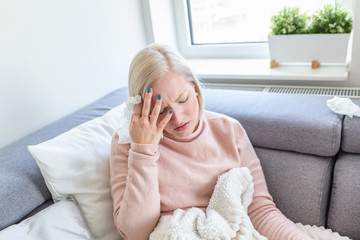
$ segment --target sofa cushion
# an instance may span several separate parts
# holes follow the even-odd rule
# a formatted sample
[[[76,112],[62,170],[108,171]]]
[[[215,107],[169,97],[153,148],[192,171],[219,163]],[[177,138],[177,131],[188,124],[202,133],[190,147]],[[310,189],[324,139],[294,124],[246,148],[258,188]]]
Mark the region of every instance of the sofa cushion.
[[[347,116],[344,118],[343,125],[343,131],[342,142],[341,146],[342,150],[351,153],[360,153],[360,117],[355,116],[351,118]],[[359,106],[360,106],[360,100],[355,100],[357,101],[352,101]]]
[[[336,161],[334,169],[334,176],[331,197],[328,220],[328,227],[352,239],[360,239],[360,229],[359,225],[360,213],[360,154],[351,154],[342,152]]]
[[[306,224],[321,226],[326,226],[326,213],[328,206],[328,200],[330,196],[330,190],[332,170],[334,161],[334,157],[323,157],[298,153],[260,148],[254,148],[261,162],[269,191],[272,196],[277,207],[290,219],[295,222],[299,222]]]
[[[50,193],[47,188],[38,166],[27,150],[27,145],[34,145],[50,139],[76,126],[89,120],[102,115],[107,111],[125,101],[128,96],[128,92],[127,88],[121,88],[110,93],[102,98],[78,111],[27,136],[1,149],[0,150],[0,180],[1,184],[0,191],[0,230],[18,221],[51,197]]]
[[[327,106],[326,101],[331,97],[304,95],[298,95],[256,92],[245,92],[233,90],[227,90],[205,89],[205,108],[209,110],[222,113],[237,119],[243,126],[246,130],[250,139],[254,146],[283,150],[287,150],[323,156],[334,156],[338,151],[340,147],[342,121],[343,117],[331,111]]]

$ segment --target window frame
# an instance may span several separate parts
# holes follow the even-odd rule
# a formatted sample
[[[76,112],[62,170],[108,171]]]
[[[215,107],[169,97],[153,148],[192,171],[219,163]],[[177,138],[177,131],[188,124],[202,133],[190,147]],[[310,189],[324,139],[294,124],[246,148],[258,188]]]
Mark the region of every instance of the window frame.
[[[143,15],[146,32],[146,44],[162,43],[167,45],[178,51],[187,61],[200,78],[205,82],[214,82],[224,84],[232,83],[241,84],[252,83],[261,84],[265,82],[271,84],[312,85],[324,85],[351,86],[356,85],[355,76],[360,72],[354,69],[353,74],[349,76],[350,67],[358,62],[357,54],[360,47],[355,42],[349,41],[348,61],[344,64],[324,66],[315,71],[311,70],[311,64],[304,63],[294,64],[283,64],[274,69],[269,68],[269,57],[257,57],[256,55],[246,56],[242,51],[242,58],[238,53],[238,48],[221,47],[213,45],[208,46],[198,45],[194,45],[198,48],[190,48],[186,51],[180,42],[190,43],[190,37],[186,31],[179,31],[179,21],[176,17],[182,9],[182,16],[185,16],[186,10],[185,0],[141,0],[143,11],[148,14]],[[354,22],[358,19],[360,11],[360,4],[355,3],[355,0],[341,0],[353,8]],[[359,37],[358,31],[360,28],[354,23],[353,30],[354,40]],[[182,30],[187,29],[188,19],[183,19]],[[263,44],[265,48],[264,50],[268,52],[267,44]]]
[[[264,59],[269,58],[268,42],[250,43],[246,43],[218,44],[199,44],[193,45],[191,41],[190,17],[187,5],[189,0],[172,0],[173,7],[175,19],[176,28],[176,32],[178,41],[177,43],[179,50],[184,57],[191,58],[228,58],[251,59]],[[354,0],[343,0],[343,4],[350,6],[354,10]]]

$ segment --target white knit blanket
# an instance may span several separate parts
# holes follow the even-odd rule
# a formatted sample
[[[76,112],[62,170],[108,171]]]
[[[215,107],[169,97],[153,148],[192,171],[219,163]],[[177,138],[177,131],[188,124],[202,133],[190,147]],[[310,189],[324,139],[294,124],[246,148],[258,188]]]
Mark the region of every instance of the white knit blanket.
[[[234,168],[223,174],[219,177],[205,214],[200,208],[192,208],[186,211],[178,209],[171,215],[162,216],[153,232],[151,234],[149,240],[238,240],[266,240],[267,238],[259,234],[254,228],[247,214],[247,210],[252,200],[254,190],[254,186],[250,172],[248,168]],[[313,226],[304,226],[301,224],[297,224],[298,227],[309,234],[313,238],[319,240],[350,240],[346,237],[342,237],[338,234],[326,229]]]
[[[177,209],[174,214],[161,217],[158,224],[150,236],[150,240],[193,240],[214,239],[262,240],[268,239],[259,234],[254,228],[247,214],[247,209],[252,200],[254,186],[250,172],[248,168],[234,168],[219,177],[205,214],[201,209],[196,208],[192,208],[187,211]]]

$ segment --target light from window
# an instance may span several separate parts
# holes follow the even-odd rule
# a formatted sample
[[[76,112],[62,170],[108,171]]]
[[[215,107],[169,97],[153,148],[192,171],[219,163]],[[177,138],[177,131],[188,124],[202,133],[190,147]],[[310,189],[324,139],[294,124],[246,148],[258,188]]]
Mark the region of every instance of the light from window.
[[[284,7],[299,7],[301,12],[309,11],[309,13],[313,13],[318,9],[329,3],[334,4],[336,0],[273,0],[271,1],[265,0],[189,0],[187,2],[189,15],[192,43],[194,45],[225,43],[246,43],[267,42],[267,38],[270,30],[270,22],[271,16],[275,14]]]

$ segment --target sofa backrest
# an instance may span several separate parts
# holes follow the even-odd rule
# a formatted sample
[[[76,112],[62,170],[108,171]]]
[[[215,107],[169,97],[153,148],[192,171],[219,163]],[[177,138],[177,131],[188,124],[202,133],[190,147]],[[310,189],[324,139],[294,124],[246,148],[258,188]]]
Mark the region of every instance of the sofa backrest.
[[[332,156],[336,155],[340,148],[342,125],[343,116],[332,112],[327,106],[325,101],[332,97],[323,96],[301,95],[272,93],[254,92],[244,92],[232,90],[225,90],[205,89],[205,107],[209,110],[222,113],[237,119],[243,126],[246,130],[253,145],[259,147],[290,151],[321,156]]]

